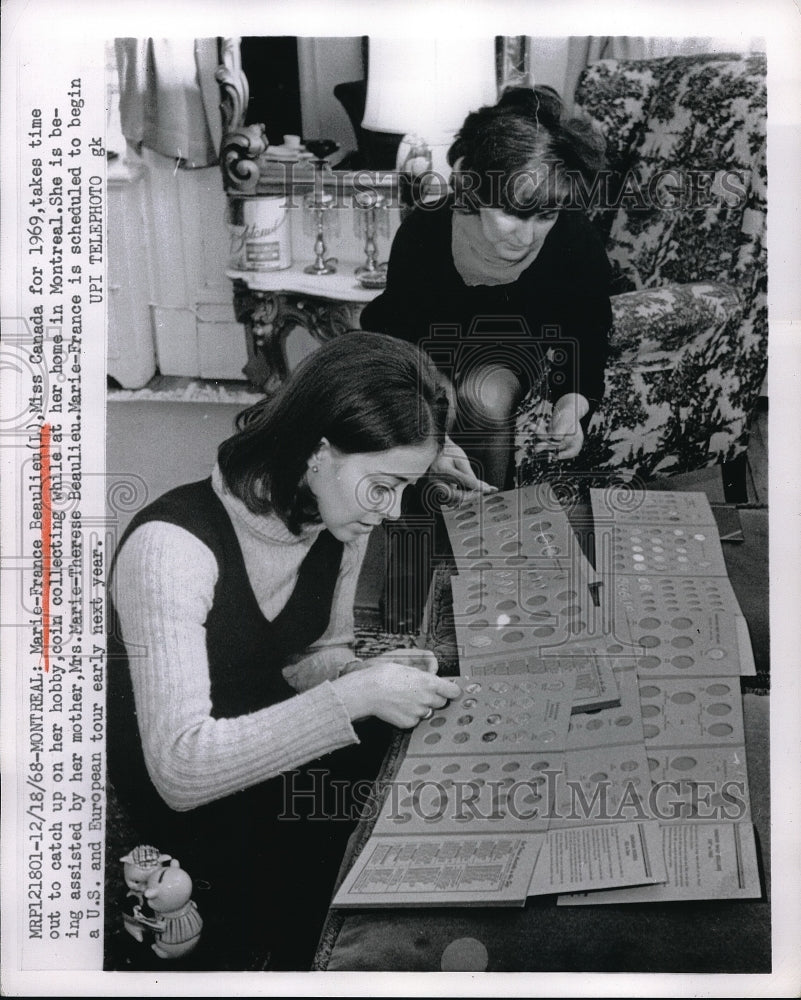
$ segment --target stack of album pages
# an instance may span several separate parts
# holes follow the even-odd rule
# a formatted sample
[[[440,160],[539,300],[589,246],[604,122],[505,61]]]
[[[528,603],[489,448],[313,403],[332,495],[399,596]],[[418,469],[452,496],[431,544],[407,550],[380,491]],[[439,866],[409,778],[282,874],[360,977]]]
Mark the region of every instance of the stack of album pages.
[[[703,493],[635,492],[622,487],[591,491],[596,567],[587,560],[554,491],[543,483],[487,497],[473,497],[444,515],[454,556],[452,588],[461,695],[416,726],[392,781],[387,784],[373,831],[333,902],[337,907],[523,905],[529,895],[559,894],[559,905],[759,897],[761,890],[750,808],[739,676],[755,672],[748,631],[728,577],[713,513]]]

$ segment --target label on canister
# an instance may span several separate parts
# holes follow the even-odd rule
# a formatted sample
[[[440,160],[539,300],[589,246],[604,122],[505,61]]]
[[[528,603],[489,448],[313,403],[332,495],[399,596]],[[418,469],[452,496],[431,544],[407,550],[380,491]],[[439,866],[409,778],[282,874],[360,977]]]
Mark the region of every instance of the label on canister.
[[[259,271],[284,269],[292,266],[290,217],[283,196],[270,198],[263,197],[251,198],[231,198],[228,207],[228,226],[230,237],[230,265],[233,269]]]

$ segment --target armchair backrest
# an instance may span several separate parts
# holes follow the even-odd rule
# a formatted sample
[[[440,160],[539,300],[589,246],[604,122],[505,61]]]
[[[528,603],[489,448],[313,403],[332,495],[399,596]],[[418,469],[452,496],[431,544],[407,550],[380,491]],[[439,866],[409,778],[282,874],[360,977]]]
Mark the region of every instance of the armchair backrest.
[[[767,368],[766,145],[766,56],[759,54],[745,55],[713,54],[641,60],[602,60],[587,67],[576,91],[576,104],[599,125],[606,139],[609,174],[605,179],[606,206],[596,207],[591,214],[607,238],[607,250],[615,272],[616,292],[698,281],[720,281],[736,287],[743,301],[744,322],[733,334],[732,348],[740,362],[746,396],[758,393]]]

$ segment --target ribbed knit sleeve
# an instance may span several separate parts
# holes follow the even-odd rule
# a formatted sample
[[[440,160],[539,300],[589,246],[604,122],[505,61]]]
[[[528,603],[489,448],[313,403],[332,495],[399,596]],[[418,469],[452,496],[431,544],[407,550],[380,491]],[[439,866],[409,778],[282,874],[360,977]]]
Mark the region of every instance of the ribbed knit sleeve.
[[[210,609],[217,575],[217,563],[211,551],[190,532],[165,522],[151,522],[136,529],[120,550],[115,571],[115,600],[129,662],[146,764],[155,786],[169,806],[177,810],[191,809],[265,780],[358,740],[346,709],[331,683],[324,681],[286,701],[245,716],[215,720],[211,714],[210,684],[204,623]]]

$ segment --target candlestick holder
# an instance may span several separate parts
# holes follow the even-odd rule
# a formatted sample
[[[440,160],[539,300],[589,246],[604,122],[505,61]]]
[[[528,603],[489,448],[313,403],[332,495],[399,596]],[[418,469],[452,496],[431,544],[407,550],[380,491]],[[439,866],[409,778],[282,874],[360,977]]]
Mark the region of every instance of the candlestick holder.
[[[370,288],[380,288],[386,285],[387,262],[378,262],[378,250],[376,238],[379,231],[384,237],[388,236],[387,202],[384,196],[373,190],[356,193],[354,200],[357,210],[354,217],[354,227],[356,235],[364,238],[365,263],[355,269],[355,275],[362,286]]]
[[[326,158],[339,148],[337,144],[331,140],[312,140],[304,142],[307,150],[313,154],[314,182],[313,191],[304,198],[304,205],[313,224],[315,261],[303,269],[305,273],[315,275],[324,275],[336,273],[338,261],[334,257],[326,258],[326,238],[332,229],[333,219],[330,215],[331,209],[335,207],[334,198],[324,190],[323,172],[326,166]]]
[[[305,206],[313,221],[314,245],[315,261],[303,269],[305,273],[315,275],[324,275],[336,273],[338,262],[336,257],[326,257],[326,239],[330,232],[329,218],[328,213],[332,209],[334,200],[332,195],[324,192],[307,195],[304,201]]]

